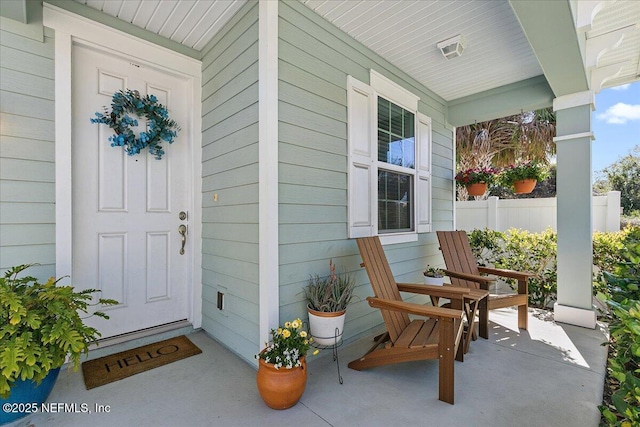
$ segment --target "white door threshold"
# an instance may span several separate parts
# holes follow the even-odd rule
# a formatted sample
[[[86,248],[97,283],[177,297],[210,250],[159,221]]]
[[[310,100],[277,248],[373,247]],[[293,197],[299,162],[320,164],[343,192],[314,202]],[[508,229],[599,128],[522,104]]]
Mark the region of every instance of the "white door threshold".
[[[191,323],[187,319],[178,321],[119,335],[98,340],[96,344],[92,344],[89,349],[90,353],[88,359],[92,359],[137,347],[177,336],[193,333],[194,329]]]

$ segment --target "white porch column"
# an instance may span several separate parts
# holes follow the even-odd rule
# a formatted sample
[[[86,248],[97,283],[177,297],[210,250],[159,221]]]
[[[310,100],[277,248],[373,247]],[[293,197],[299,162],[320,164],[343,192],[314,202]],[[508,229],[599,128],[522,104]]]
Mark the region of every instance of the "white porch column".
[[[260,349],[269,339],[269,331],[279,325],[279,282],[278,197],[278,29],[278,1],[259,0],[259,88],[259,246],[259,323]]]
[[[595,329],[596,321],[596,313],[592,307],[592,195],[591,158],[593,134],[591,130],[591,113],[594,106],[594,96],[592,91],[585,91],[555,98],[553,105],[557,122],[555,142],[557,151],[557,224],[558,232],[557,255],[557,294],[558,298],[554,308],[554,317],[556,321]]]

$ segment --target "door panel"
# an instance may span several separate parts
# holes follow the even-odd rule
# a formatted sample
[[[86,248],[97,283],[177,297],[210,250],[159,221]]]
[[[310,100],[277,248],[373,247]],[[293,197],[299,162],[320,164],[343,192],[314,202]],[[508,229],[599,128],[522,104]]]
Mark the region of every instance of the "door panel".
[[[180,254],[181,242],[177,227],[188,222],[177,217],[180,211],[187,211],[192,199],[189,183],[189,156],[191,142],[189,138],[188,85],[186,79],[149,67],[134,63],[127,59],[76,44],[72,52],[72,103],[73,125],[72,151],[73,231],[73,279],[75,287],[101,289],[101,297],[117,299],[120,305],[102,308],[110,316],[110,320],[91,318],[88,323],[98,328],[104,338],[189,318],[187,297],[190,293],[188,268],[192,254],[188,238],[184,256]],[[158,161],[145,150],[140,155],[128,156],[120,147],[111,147],[108,139],[113,131],[105,125],[91,124],[89,119],[106,105],[110,111],[111,97],[116,90],[137,89],[142,96],[153,93],[168,109],[170,115],[182,128],[173,144],[162,143],[166,154]],[[133,131],[138,133],[145,128],[144,118],[138,118],[139,126]]]

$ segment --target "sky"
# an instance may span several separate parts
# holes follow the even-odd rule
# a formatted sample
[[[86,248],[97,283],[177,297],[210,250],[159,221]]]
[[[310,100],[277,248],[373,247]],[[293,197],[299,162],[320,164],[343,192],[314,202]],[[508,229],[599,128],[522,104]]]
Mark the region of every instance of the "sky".
[[[633,83],[603,90],[596,95],[595,103],[596,109],[592,114],[592,128],[595,138],[592,147],[592,169],[596,178],[598,177],[598,172],[630,153],[633,147],[640,144],[640,82]]]

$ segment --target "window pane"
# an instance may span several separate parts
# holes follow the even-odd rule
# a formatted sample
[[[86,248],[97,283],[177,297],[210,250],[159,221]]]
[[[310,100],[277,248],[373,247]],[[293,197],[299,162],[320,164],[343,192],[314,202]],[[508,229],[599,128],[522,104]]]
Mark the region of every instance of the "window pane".
[[[405,230],[409,231],[413,229],[412,218],[413,193],[412,176],[384,170],[380,169],[378,173],[378,224],[379,232],[398,231]]]
[[[404,116],[402,108],[392,103],[390,110],[390,132],[396,135],[403,136],[404,130],[403,122]]]
[[[378,128],[380,129],[389,130],[390,114],[390,107],[391,103],[383,98],[378,97]]]
[[[413,169],[415,168],[415,141],[414,137],[413,137],[402,140],[403,147],[403,151],[402,166]]]
[[[378,96],[378,161],[409,168],[415,168],[415,118],[414,114],[393,103]]]
[[[387,132],[383,130],[378,130],[378,161],[389,163],[392,163],[390,159],[391,153],[390,154],[391,135]]]
[[[415,167],[415,133],[414,114],[404,109],[404,130],[403,151],[404,155],[403,160],[403,166],[414,169]]]
[[[406,137],[413,137],[414,135],[415,130],[414,121],[414,114],[406,110],[404,110],[404,134],[402,134]]]

